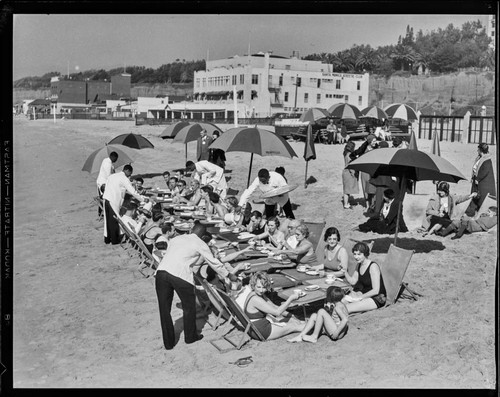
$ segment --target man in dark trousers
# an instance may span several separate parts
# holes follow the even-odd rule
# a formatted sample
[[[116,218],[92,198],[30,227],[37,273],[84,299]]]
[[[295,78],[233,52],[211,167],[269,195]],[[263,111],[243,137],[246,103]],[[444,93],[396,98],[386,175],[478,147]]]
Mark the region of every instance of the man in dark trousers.
[[[207,130],[203,128],[200,132],[200,136],[197,141],[197,161],[205,160],[209,160],[209,147],[213,140],[209,135],[208,137]]]
[[[395,197],[395,192],[391,189],[386,189],[384,192],[384,204],[380,212],[380,215],[378,219],[370,219],[366,222],[359,225],[359,230],[363,232],[371,231],[376,233],[385,234],[395,234],[398,216],[399,199]],[[407,232],[408,230],[403,218],[402,213],[399,220],[399,227],[398,232]]]
[[[196,324],[196,303],[195,286],[193,276],[193,267],[202,258],[219,274],[224,277],[228,277],[230,281],[236,281],[237,277],[229,271],[233,269],[229,264],[225,265],[214,257],[208,245],[200,238],[206,234],[206,226],[196,222],[190,233],[178,236],[170,240],[167,250],[158,266],[155,278],[155,286],[158,299],[160,316],[164,347],[168,350],[173,349],[175,341],[175,333],[171,313],[174,290],[180,298],[183,314],[184,338],[186,343],[190,344],[202,339],[202,335],[197,333]]]

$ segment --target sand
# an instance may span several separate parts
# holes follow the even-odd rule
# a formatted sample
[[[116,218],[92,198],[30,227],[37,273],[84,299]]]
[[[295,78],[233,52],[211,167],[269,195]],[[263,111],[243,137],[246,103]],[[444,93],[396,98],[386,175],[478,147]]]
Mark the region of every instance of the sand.
[[[137,265],[120,246],[108,246],[103,243],[103,224],[97,220],[97,211],[92,198],[95,194],[95,176],[80,170],[90,153],[117,135],[130,132],[140,133],[152,141],[156,149],[138,151],[133,174],[155,174],[182,166],[184,162],[184,147],[158,138],[163,127],[137,126],[130,122],[60,120],[29,121],[17,117],[14,122],[14,166],[15,220],[13,385],[17,388],[93,388],[97,387],[186,388],[440,388],[491,389],[495,387],[495,271],[497,256],[497,234],[466,235],[457,241],[435,236],[423,238],[412,230],[418,226],[433,186],[431,182],[418,182],[416,195],[408,195],[404,202],[405,218],[411,232],[400,235],[400,246],[416,250],[405,277],[411,288],[423,295],[418,301],[402,300],[387,308],[351,317],[349,334],[338,343],[321,336],[317,344],[290,344],[284,339],[264,343],[252,341],[241,350],[221,354],[209,343],[231,328],[226,324],[214,332],[203,319],[198,324],[203,330],[204,340],[191,345],[185,345],[182,332],[176,348],[168,352],[163,348],[156,295],[152,278],[143,278],[136,270]],[[342,145],[316,145],[317,159],[309,163],[309,173],[318,181],[305,189],[303,185],[305,165],[302,155],[304,143],[291,143],[300,158],[254,157],[253,177],[260,167],[285,166],[288,182],[300,185],[291,195],[297,217],[311,221],[326,221],[328,226],[337,226],[343,236],[375,242],[373,257],[380,260],[394,238],[351,230],[366,219],[361,205],[345,211],[341,205]],[[441,154],[469,178],[477,145],[441,142]],[[245,187],[250,156],[246,153],[227,153],[227,167],[231,172],[230,187],[241,190]],[[181,309],[175,303],[172,312],[177,331],[182,329]],[[469,193],[470,182],[462,181],[450,188],[454,193]],[[242,369],[228,363],[252,355],[254,362]],[[418,140],[419,150],[430,151],[430,141]],[[189,160],[194,158],[195,144],[191,142],[188,153]],[[154,180],[147,178],[144,185],[152,185]]]

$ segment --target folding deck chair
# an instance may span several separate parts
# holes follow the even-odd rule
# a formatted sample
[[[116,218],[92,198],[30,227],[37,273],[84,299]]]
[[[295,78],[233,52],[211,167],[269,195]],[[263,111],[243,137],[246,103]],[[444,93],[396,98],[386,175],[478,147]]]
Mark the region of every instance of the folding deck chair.
[[[211,303],[217,312],[217,317],[215,322],[213,325],[209,322],[210,325],[214,331],[218,328],[221,319],[228,321],[232,318],[224,302],[218,293],[217,294],[216,288],[204,279],[196,274],[193,274],[194,279],[198,281],[203,288],[207,295]]]
[[[403,283],[403,279],[412,257],[414,253],[414,250],[408,250],[397,247],[391,244],[388,252],[384,260],[379,265],[384,283],[387,297],[386,306],[393,304],[401,297],[402,298],[418,300],[417,296],[423,296],[409,288],[407,283]]]
[[[319,252],[317,250],[321,243],[325,228],[326,222],[324,221],[322,222],[304,222],[304,223],[308,228],[309,232],[309,236],[308,239],[313,245],[315,252]]]
[[[94,196],[96,197],[93,197],[94,202],[95,202],[100,210],[100,212],[98,220],[101,221],[104,219],[104,208],[102,198],[98,196]]]
[[[142,240],[130,225],[126,224],[119,216],[113,215],[118,222],[124,232],[124,236],[119,244],[126,250],[130,257],[136,256],[141,260],[138,266],[138,270],[143,276],[147,278],[152,275],[158,266],[158,262],[149,251]],[[145,273],[145,269],[149,269],[149,273]]]
[[[259,331],[253,324],[243,310],[235,301],[232,297],[220,289],[216,289],[217,293],[221,297],[227,311],[231,316],[231,318],[236,325],[226,333],[218,340],[210,341],[210,343],[222,353],[235,349],[239,350],[251,339],[255,339],[259,341],[265,341],[265,339]],[[244,329],[241,337],[238,343],[234,342],[228,335],[239,326]],[[217,345],[222,339],[229,343],[232,347],[224,349]]]

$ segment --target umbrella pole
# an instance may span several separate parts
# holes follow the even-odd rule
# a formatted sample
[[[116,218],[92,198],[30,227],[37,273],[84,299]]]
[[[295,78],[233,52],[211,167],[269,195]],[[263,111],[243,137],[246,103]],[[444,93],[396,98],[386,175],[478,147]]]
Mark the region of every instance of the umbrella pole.
[[[397,237],[399,229],[400,220],[402,209],[402,203],[404,199],[406,182],[406,176],[403,176],[400,181],[400,197],[398,205],[397,221],[394,239],[394,245],[397,246]]]
[[[187,162],[187,143],[185,143],[185,162]]]
[[[309,161],[306,161],[305,175],[304,188],[307,188],[307,179],[308,165]]]
[[[251,153],[250,164],[248,178],[247,184],[247,188],[249,187],[250,183],[251,172],[252,168],[253,158],[253,153]]]

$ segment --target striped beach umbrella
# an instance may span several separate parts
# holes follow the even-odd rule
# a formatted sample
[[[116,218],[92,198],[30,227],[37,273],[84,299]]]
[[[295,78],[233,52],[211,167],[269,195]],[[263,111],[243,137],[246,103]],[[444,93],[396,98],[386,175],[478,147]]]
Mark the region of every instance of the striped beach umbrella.
[[[336,108],[341,105],[343,104],[341,103],[337,103],[329,107],[328,109],[329,114],[331,114],[335,108]]]
[[[134,151],[128,147],[120,144],[106,144],[105,146],[98,149],[91,153],[85,162],[82,168],[82,171],[86,171],[91,174],[98,173],[100,169],[103,160],[108,157],[112,152],[116,152],[118,155],[117,161],[113,164],[116,169],[124,165],[132,163],[134,155],[133,153]]]
[[[360,111],[356,106],[346,103],[336,106],[330,114],[331,118],[336,118],[344,120],[348,119],[352,120],[356,120],[363,115],[361,113]]]
[[[372,118],[380,120],[384,120],[389,118],[386,112],[382,109],[376,106],[369,106],[360,111],[362,115],[361,117]]]
[[[418,117],[414,109],[405,104],[397,103],[396,104],[392,104],[388,106],[384,109],[387,114],[389,118],[396,119],[402,119],[408,121],[418,120]]]
[[[246,152],[251,153],[250,164],[247,187],[249,184],[253,159],[253,155],[257,154],[261,156],[279,156],[291,158],[298,157],[288,142],[282,137],[269,130],[261,128],[245,126],[228,129],[208,147],[211,149],[221,149],[226,152]]]
[[[324,109],[320,108],[310,108],[302,114],[299,119],[300,122],[308,122],[313,123],[317,120],[324,118],[326,118],[330,116],[329,112]]]
[[[174,123],[167,126],[160,135],[161,138],[164,139],[170,138],[174,138],[180,130],[184,127],[189,125],[190,123],[186,121],[180,121],[175,123]]]

